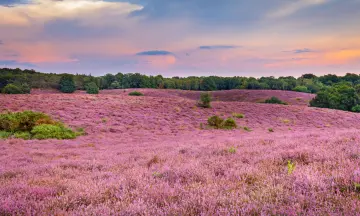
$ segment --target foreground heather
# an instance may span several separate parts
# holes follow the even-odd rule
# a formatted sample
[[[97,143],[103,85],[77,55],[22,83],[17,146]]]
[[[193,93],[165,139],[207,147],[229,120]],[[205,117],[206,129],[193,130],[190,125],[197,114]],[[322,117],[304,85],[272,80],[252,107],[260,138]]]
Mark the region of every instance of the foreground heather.
[[[0,141],[0,215],[191,215],[328,215],[357,215],[360,211],[359,189],[360,177],[360,154],[359,115],[345,112],[302,107],[231,102],[216,102],[210,110],[193,108],[194,101],[180,98],[151,97],[133,98],[122,95],[105,95],[94,96],[80,95],[38,95],[10,97],[1,95],[1,109],[34,109],[47,112],[57,118],[62,118],[68,125],[85,127],[89,135],[72,140],[33,140],[27,141],[15,139]],[[228,115],[233,112],[244,113],[246,117],[237,121],[239,125],[251,128],[251,133],[241,129],[227,131],[215,130],[200,130],[199,124],[204,123],[211,114]],[[295,169],[289,173],[288,160],[295,165]],[[274,129],[273,133],[268,132],[269,127]]]

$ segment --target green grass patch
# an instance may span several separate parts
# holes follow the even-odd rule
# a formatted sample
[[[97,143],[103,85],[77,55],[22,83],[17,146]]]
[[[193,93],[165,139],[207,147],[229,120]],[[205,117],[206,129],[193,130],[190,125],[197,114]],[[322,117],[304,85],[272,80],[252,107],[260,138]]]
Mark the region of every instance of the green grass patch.
[[[134,92],[131,92],[127,95],[132,96],[143,96],[144,94],[140,92],[136,91],[132,91]]]
[[[237,118],[241,119],[245,117],[245,115],[241,113],[234,113],[231,115],[235,118]]]

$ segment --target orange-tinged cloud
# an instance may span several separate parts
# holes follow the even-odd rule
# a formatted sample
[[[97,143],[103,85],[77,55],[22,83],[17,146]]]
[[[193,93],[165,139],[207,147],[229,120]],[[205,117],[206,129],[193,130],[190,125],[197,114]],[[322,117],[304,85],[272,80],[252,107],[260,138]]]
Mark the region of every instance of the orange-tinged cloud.
[[[344,50],[327,53],[324,57],[330,61],[332,61],[335,63],[346,63],[356,59],[359,59],[360,57],[360,49],[356,49],[352,50]]]

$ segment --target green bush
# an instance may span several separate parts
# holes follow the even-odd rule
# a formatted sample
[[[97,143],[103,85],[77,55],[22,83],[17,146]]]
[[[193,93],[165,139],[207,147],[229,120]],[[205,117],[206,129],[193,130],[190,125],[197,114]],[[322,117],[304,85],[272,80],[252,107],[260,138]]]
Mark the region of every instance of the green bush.
[[[87,84],[86,87],[86,92],[89,94],[98,94],[99,92],[99,87],[95,84],[97,83],[91,82]]]
[[[34,139],[40,139],[38,140],[47,139],[75,139],[77,134],[70,129],[63,126],[55,125],[43,124],[41,125],[36,126],[31,130],[31,134],[32,134]]]
[[[223,119],[218,116],[215,115],[213,116],[209,118],[208,117],[208,122],[209,126],[210,126],[214,127],[218,129],[221,128],[222,124],[224,121],[224,119]]]
[[[26,83],[22,83],[20,86],[21,89],[23,94],[30,94],[31,90],[31,87]]]
[[[287,103],[282,101],[276,97],[272,97],[270,98],[265,100],[265,103],[274,104],[280,104],[287,105]]]
[[[28,131],[22,132],[24,131],[17,131],[19,132],[15,132],[13,136],[16,138],[21,139],[27,140],[31,139],[31,135]]]
[[[295,86],[297,87],[293,88],[293,91],[302,92],[308,93],[309,91],[307,87],[305,86]]]
[[[226,129],[232,129],[237,128],[237,125],[234,119],[230,118],[227,118],[223,123],[221,126],[221,128]]]
[[[73,93],[76,89],[76,87],[75,82],[72,75],[67,74],[62,76],[59,83],[60,89],[61,92],[66,93]]]
[[[25,111],[21,112],[17,112],[0,114],[0,130],[11,131],[9,132],[22,131],[27,131],[31,130],[34,126],[43,122],[48,122],[52,119],[47,115],[42,113],[30,111]]]
[[[11,132],[4,131],[0,131],[0,141],[2,139],[6,139],[10,137],[12,134]]]
[[[23,93],[22,89],[18,86],[14,84],[8,84],[3,88],[2,93],[7,94],[23,94]]]
[[[210,94],[211,93],[201,93],[200,97],[200,101],[198,102],[198,106],[205,108],[211,108],[211,104],[210,104],[212,100],[212,98]]]
[[[360,113],[360,105],[354,105],[356,106],[352,107],[352,112],[355,112]]]
[[[12,112],[0,114],[0,138],[5,139],[11,136],[16,138],[27,139],[46,139],[50,138],[59,139],[73,139],[81,135],[85,134],[84,128],[80,128],[75,132],[68,128],[67,128],[60,122],[52,120],[49,116],[43,113],[30,111],[24,111],[22,112]]]
[[[244,114],[238,113],[233,113],[232,116],[236,118],[243,118],[246,116]]]
[[[127,95],[132,96],[143,96],[143,93],[136,91],[132,91],[134,92],[131,92]]]

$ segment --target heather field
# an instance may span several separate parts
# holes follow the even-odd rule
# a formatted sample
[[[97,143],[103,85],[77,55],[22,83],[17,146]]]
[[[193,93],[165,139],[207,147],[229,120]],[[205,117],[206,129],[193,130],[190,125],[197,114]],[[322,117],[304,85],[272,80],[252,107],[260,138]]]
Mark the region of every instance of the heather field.
[[[289,215],[360,215],[360,114],[336,110],[313,108],[306,106],[315,95],[294,92],[261,90],[234,90],[213,92],[212,108],[206,109],[195,106],[201,92],[174,90],[136,89],[145,95],[141,97],[128,96],[129,90],[105,90],[96,95],[89,95],[79,91],[74,94],[62,94],[51,91],[33,90],[31,95],[0,95],[0,112],[7,110],[14,111],[31,110],[44,112],[73,128],[84,128],[87,134],[72,140],[26,140],[14,139],[0,140],[0,215]],[[234,112],[244,114],[244,118],[236,118],[239,128],[232,130],[211,129],[206,127],[208,117],[215,115],[230,118]],[[274,95],[290,105],[280,105],[259,103]]]

